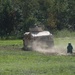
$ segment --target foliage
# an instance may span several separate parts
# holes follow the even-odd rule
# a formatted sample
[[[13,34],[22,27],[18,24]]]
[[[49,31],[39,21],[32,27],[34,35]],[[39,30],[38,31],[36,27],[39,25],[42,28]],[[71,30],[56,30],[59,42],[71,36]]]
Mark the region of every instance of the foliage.
[[[1,37],[6,36],[8,36],[12,34],[10,33],[20,27],[19,25],[21,21],[21,14],[20,9],[16,8],[17,7],[13,8],[13,4],[12,6],[11,2],[8,1],[10,0],[7,0],[1,4],[1,8],[2,10],[0,12],[0,35]],[[18,28],[18,26],[19,26],[19,27]]]
[[[60,30],[64,29],[66,28],[73,31],[75,30],[75,20],[74,22],[75,18],[75,0],[0,0],[0,10],[1,8],[0,13],[0,36],[2,37],[6,36],[10,36],[10,34],[16,36],[18,38],[20,38],[23,34],[24,32],[29,31],[29,27],[30,27],[36,24],[41,23],[41,25],[46,25],[44,26],[50,30],[55,30],[53,29]]]

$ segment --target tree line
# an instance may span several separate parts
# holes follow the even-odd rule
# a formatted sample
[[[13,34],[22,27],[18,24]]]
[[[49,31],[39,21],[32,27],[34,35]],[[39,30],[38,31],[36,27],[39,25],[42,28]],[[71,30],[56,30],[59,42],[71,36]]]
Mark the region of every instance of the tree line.
[[[75,0],[0,0],[0,36],[1,38],[12,35],[14,36],[18,36],[20,37],[22,36],[24,32],[28,31],[29,27],[36,25],[40,25],[39,24],[46,26],[44,27],[50,30],[59,30],[66,29],[74,31],[75,29]]]

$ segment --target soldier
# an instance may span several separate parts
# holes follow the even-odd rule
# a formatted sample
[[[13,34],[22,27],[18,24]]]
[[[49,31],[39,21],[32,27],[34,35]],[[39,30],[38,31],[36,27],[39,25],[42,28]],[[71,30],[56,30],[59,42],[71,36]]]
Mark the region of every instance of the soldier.
[[[73,50],[72,52],[73,49],[73,45],[72,47],[71,43],[68,43],[67,49],[67,53],[73,53]]]

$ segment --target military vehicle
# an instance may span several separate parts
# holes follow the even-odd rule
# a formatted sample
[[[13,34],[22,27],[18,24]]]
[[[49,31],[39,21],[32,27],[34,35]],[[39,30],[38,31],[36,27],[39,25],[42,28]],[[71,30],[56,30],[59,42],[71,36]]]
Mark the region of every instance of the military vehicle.
[[[23,40],[23,44],[24,48],[23,46],[24,50],[30,50],[35,49],[36,45],[38,48],[40,46],[42,48],[47,48],[45,49],[53,47],[54,45],[53,35],[48,31],[44,31],[42,27],[38,26],[36,26],[32,28],[29,28],[29,32],[25,32],[24,35]]]

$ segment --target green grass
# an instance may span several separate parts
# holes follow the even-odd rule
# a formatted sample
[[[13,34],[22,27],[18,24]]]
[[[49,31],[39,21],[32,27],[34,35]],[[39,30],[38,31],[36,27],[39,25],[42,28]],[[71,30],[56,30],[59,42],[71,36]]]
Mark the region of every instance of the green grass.
[[[73,56],[63,56],[57,55],[59,56],[55,55],[54,56],[52,55],[48,55],[33,51],[25,51],[21,50],[22,44],[22,40],[6,40],[4,41],[0,40],[0,75],[75,75],[75,57]],[[65,43],[64,47],[69,41],[73,42],[74,45],[75,43],[74,39],[70,38],[69,39],[65,38],[55,38],[54,41],[55,39],[55,44],[58,45],[60,44],[61,46],[63,42],[64,45]],[[17,48],[18,47],[20,48]]]
[[[63,45],[65,46],[69,43],[73,43],[71,44],[75,45],[75,37],[64,37],[62,38],[54,38],[54,41],[55,45]]]
[[[0,46],[9,45],[22,45],[22,40],[0,40]]]

